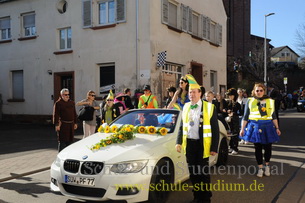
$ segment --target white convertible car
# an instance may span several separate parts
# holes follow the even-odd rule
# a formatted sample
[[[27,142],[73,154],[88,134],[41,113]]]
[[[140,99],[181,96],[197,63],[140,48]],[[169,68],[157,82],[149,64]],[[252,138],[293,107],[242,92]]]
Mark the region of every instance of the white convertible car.
[[[169,192],[176,185],[188,179],[189,175],[184,153],[180,153],[176,152],[175,147],[176,140],[181,123],[181,112],[177,110],[157,109],[146,109],[142,110],[131,110],[117,118],[110,126],[106,126],[97,133],[92,135],[69,146],[60,152],[51,167],[51,181],[50,186],[53,191],[59,191],[64,195],[79,199],[100,201],[111,200],[125,200],[128,202],[139,202],[143,201],[158,202],[164,202],[167,197]],[[221,165],[226,164],[228,153],[228,137],[224,126],[219,122],[220,129],[219,152],[217,156],[210,156],[210,165]]]

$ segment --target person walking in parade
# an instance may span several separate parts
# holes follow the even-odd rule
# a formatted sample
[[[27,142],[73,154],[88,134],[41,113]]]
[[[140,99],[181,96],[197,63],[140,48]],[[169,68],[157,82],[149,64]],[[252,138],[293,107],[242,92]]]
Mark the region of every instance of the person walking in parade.
[[[65,88],[60,91],[60,97],[55,103],[53,109],[53,123],[55,126],[55,131],[57,132],[58,144],[58,152],[59,152],[63,149],[71,144],[72,144],[74,137],[74,130],[77,129],[77,116],[75,108],[75,104],[74,101],[70,100],[69,95],[69,90]]]
[[[92,120],[88,121],[83,121],[83,128],[84,134],[83,139],[95,133],[97,123],[96,120],[96,110],[99,110],[100,108],[99,104],[97,103],[95,99],[96,95],[94,91],[91,90],[87,92],[87,98],[80,101],[76,103],[76,106],[81,106],[85,107],[89,106],[93,108],[94,108],[93,116]]]
[[[112,90],[111,89],[106,99],[106,103],[103,108],[101,114],[101,118],[102,124],[107,123],[109,125],[115,118],[119,116],[120,112],[119,112],[120,110],[114,106],[114,96],[112,92]]]
[[[217,153],[219,138],[219,129],[216,110],[214,105],[200,99],[201,91],[200,87],[197,83],[192,75],[187,75],[190,85],[189,94],[190,102],[186,103],[183,108],[182,118],[183,120],[183,130],[180,131],[177,138],[176,147],[177,153],[182,151],[185,153],[190,175],[190,178],[194,188],[193,193],[194,198],[192,202],[211,202],[212,192],[208,190],[196,190],[194,186],[203,185],[209,185],[211,181],[208,166],[209,168],[209,155],[215,156]]]
[[[244,115],[240,132],[240,137],[246,141],[254,143],[255,147],[255,155],[259,170],[258,169],[257,177],[270,176],[270,161],[272,153],[272,143],[278,142],[281,134],[278,123],[277,117],[275,111],[275,101],[266,95],[266,89],[265,85],[261,83],[254,84],[254,87],[252,93],[253,97],[249,98],[246,104],[245,109]],[[265,163],[265,169],[263,166],[263,156]],[[264,157],[263,154],[263,148],[264,150]]]
[[[138,108],[141,109],[154,109],[158,108],[158,103],[156,98],[152,93],[149,85],[145,85],[143,89],[144,93],[144,95],[141,95],[139,99]]]
[[[230,147],[229,151],[231,155],[235,155],[238,154],[238,136],[240,129],[239,120],[239,116],[241,111],[241,107],[237,100],[238,95],[236,90],[235,88],[231,88],[226,92],[226,96],[227,94],[229,98],[227,109],[226,107],[226,112],[228,115],[229,118],[231,118],[227,121],[230,127],[231,132],[232,136],[231,134],[230,144],[229,142]]]

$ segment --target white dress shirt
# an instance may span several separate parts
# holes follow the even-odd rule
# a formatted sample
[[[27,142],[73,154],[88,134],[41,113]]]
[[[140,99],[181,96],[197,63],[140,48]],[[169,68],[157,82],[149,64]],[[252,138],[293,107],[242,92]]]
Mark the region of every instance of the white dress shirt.
[[[200,99],[197,103],[198,107],[194,109],[190,109],[188,113],[189,118],[188,127],[188,137],[186,138],[193,139],[199,139],[199,130],[200,116],[202,113],[201,108],[202,110],[202,102]],[[194,123],[193,127],[192,125],[191,127],[190,123],[192,120]]]

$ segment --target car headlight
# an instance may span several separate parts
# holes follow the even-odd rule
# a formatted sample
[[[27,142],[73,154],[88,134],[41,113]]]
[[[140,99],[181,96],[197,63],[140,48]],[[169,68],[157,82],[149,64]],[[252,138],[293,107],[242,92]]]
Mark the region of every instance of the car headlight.
[[[298,102],[297,105],[302,105],[302,102]]]
[[[136,173],[140,171],[145,167],[148,162],[148,160],[138,160],[136,161],[122,162],[115,164],[113,164],[110,170],[111,171],[117,173]]]
[[[56,165],[58,167],[60,167],[61,159],[57,156],[55,161],[53,162],[55,166]]]

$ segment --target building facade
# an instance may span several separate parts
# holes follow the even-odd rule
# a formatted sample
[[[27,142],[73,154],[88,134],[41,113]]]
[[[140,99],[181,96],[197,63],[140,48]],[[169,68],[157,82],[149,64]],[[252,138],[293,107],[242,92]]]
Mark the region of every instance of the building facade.
[[[192,73],[201,85],[216,92],[225,91],[226,87],[226,25],[227,18],[222,0],[181,0],[177,1],[167,0],[150,1],[146,0],[57,0],[8,0],[0,2],[0,27],[1,31],[0,46],[0,91],[3,101],[3,115],[19,115],[48,116],[52,114],[53,103],[58,99],[60,90],[64,87],[70,89],[71,99],[78,101],[85,98],[88,90],[94,90],[100,98],[111,89],[120,92],[126,87],[132,90],[141,89],[144,84],[150,84],[153,92],[161,103],[166,95],[166,88],[171,85],[177,86],[179,77],[188,73]],[[158,58],[158,54],[166,52],[164,63]],[[157,66],[157,61],[161,62],[161,66]]]
[[[299,64],[298,63],[299,55],[288,46],[284,46],[280,47],[276,47],[271,50],[271,61],[275,63],[278,62],[284,62],[288,63],[291,62],[295,65]]]

